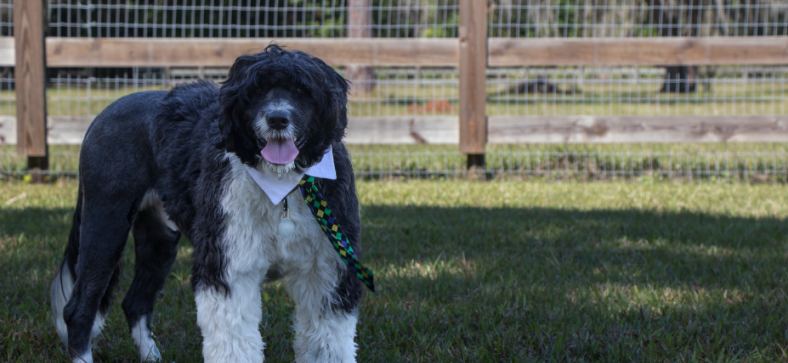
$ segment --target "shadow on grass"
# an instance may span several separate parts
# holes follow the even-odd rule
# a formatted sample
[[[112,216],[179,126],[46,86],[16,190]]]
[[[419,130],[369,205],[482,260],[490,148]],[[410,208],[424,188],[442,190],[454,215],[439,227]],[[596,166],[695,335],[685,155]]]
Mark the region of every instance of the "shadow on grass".
[[[571,360],[646,361],[718,359],[774,360],[784,355],[774,342],[788,342],[786,312],[786,225],[781,218],[743,218],[690,212],[668,213],[638,210],[576,210],[533,208],[452,208],[369,206],[363,208],[365,256],[378,274],[379,294],[369,296],[363,308],[365,329],[360,332],[363,347],[399,347],[404,353],[369,357],[376,361],[397,360],[526,361]]]
[[[767,276],[757,276],[758,265],[782,262],[788,251],[788,226],[782,218],[745,218],[690,212],[675,213],[637,210],[595,210],[585,211],[537,208],[456,208],[367,206],[363,208],[365,250],[384,263],[399,264],[407,260],[432,261],[438,256],[451,257],[463,256],[479,260],[497,260],[496,269],[538,269],[550,267],[560,270],[576,271],[583,278],[595,268],[606,270],[619,269],[621,273],[607,273],[604,280],[615,282],[631,282],[640,277],[645,282],[662,285],[691,284],[711,287],[742,288],[768,281]],[[735,278],[721,278],[717,270],[723,269],[727,272],[733,267]]]
[[[638,361],[748,359],[752,361],[784,359],[778,344],[788,342],[785,256],[788,227],[780,217],[745,218],[689,212],[673,213],[637,210],[587,210],[532,208],[446,208],[374,205],[362,207],[364,260],[375,272],[379,293],[368,295],[362,305],[358,336],[360,362],[419,361]],[[0,210],[4,299],[0,299],[0,336],[9,337],[1,341],[0,360],[46,361],[60,345],[48,320],[47,288],[64,248],[71,221],[71,208]],[[166,359],[180,361],[198,360],[201,337],[195,323],[193,296],[188,285],[189,257],[180,256],[157,306],[154,329]],[[264,320],[262,328],[270,361],[292,361],[291,301],[280,283],[264,287]],[[106,361],[136,361],[121,311],[116,303],[111,313],[106,330],[96,345],[96,357]],[[119,292],[121,297],[130,284],[133,255],[130,242],[124,259],[126,267]]]
[[[74,208],[51,208],[27,207],[23,209],[0,209],[0,233],[6,237],[23,234],[29,235],[36,234],[55,235],[63,233],[67,236],[71,225]]]

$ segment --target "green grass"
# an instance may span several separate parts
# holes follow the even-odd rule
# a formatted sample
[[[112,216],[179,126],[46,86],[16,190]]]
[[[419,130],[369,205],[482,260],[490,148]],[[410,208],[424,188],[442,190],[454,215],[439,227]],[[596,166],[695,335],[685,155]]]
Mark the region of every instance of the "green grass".
[[[367,295],[362,303],[358,334],[359,362],[406,362],[613,361],[655,362],[788,361],[784,349],[788,349],[788,263],[788,193],[780,186],[653,184],[625,183],[544,183],[423,181],[394,183],[360,182],[365,263],[375,271],[379,293]],[[0,187],[0,362],[68,361],[49,321],[48,287],[60,260],[68,232],[76,191],[75,184],[29,185],[11,182]],[[200,337],[189,280],[191,244],[182,240],[179,255],[154,314],[154,332],[167,362],[200,361]],[[290,319],[294,305],[279,283],[263,287],[264,320],[261,325],[269,361],[292,361]],[[116,303],[111,310],[104,333],[94,343],[94,356],[101,362],[137,362],[120,306]],[[132,278],[133,241],[127,245],[120,297]],[[6,206],[6,201],[23,193],[28,195]]]

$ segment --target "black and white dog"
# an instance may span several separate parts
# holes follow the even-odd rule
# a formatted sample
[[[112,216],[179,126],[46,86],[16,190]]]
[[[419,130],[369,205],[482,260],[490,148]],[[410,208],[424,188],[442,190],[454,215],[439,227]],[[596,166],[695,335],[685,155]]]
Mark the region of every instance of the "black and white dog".
[[[357,310],[364,284],[346,269],[295,186],[282,181],[297,181],[304,174],[321,177],[316,184],[336,215],[356,254],[361,254],[359,209],[350,157],[342,141],[347,123],[347,81],[320,59],[271,45],[262,53],[238,57],[221,87],[203,81],[177,87],[170,91],[150,91],[125,96],[107,107],[90,126],[82,145],[78,199],[64,260],[51,289],[52,310],[58,332],[75,362],[92,362],[90,339],[100,331],[122,268],[118,265],[130,230],[134,237],[136,260],[133,282],[122,303],[134,341],[144,361],[161,359],[150,330],[154,303],[175,260],[181,232],[192,241],[194,247],[192,279],[205,362],[262,362],[264,346],[259,328],[262,317],[260,284],[282,278],[297,306],[294,319],[296,362],[354,362]],[[277,229],[284,216],[283,205],[289,205],[289,218],[296,227],[285,234]],[[273,191],[264,191],[267,182]]]

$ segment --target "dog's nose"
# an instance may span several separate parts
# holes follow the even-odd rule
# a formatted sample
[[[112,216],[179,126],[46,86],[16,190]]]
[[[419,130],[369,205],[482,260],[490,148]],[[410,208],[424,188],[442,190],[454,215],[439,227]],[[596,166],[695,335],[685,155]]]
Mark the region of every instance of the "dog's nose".
[[[286,128],[289,124],[290,120],[290,116],[289,112],[283,111],[273,111],[267,114],[266,119],[268,126],[276,130],[281,130]]]

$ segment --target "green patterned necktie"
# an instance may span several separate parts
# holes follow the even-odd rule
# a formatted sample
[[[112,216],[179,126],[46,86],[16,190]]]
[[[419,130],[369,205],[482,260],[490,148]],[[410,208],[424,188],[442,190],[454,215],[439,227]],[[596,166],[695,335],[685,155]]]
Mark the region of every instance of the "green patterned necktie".
[[[349,268],[350,272],[354,273],[372,292],[375,292],[373,275],[372,271],[364,266],[359,260],[348,240],[341,228],[339,223],[332,214],[332,210],[328,207],[327,203],[315,185],[315,178],[311,176],[305,175],[299,183],[301,193],[319,224],[328,237],[336,252]]]

